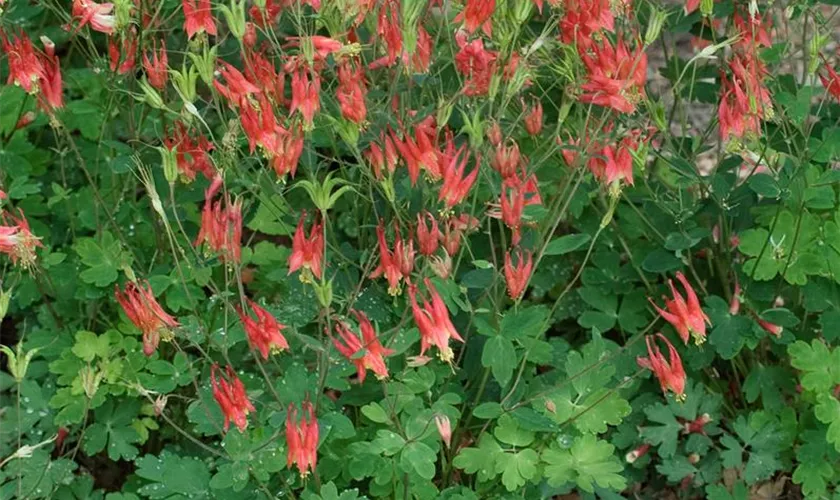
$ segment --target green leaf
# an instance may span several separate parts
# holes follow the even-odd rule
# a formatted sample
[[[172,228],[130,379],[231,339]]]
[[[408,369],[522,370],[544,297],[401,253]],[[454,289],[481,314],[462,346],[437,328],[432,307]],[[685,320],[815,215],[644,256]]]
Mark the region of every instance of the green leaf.
[[[544,254],[547,255],[563,255],[579,249],[589,242],[591,238],[589,234],[583,233],[562,236],[551,241],[546,247]]]
[[[100,243],[91,238],[79,238],[75,245],[75,250],[81,260],[88,268],[78,275],[83,282],[100,287],[108,286],[117,280],[119,269],[124,266],[130,264],[131,260],[129,254],[123,251],[120,242],[113,237],[109,231],[103,231]]]
[[[815,339],[809,344],[801,340],[795,342],[788,347],[788,353],[791,358],[791,365],[802,372],[801,383],[805,389],[817,392],[827,392],[840,382],[840,349],[829,350],[826,344],[819,339]]]
[[[676,483],[689,476],[696,474],[697,470],[688,460],[686,456],[675,456],[656,466],[656,471],[663,475],[664,475],[669,482]]]
[[[519,447],[525,447],[534,441],[534,433],[524,429],[519,426],[514,417],[509,414],[504,414],[498,419],[496,428],[494,430],[495,437],[500,441],[507,444]]]
[[[371,402],[361,408],[362,414],[372,421],[378,423],[387,423],[391,421],[387,414],[385,410],[379,404],[375,402]]]
[[[137,490],[140,494],[154,499],[167,498],[177,494],[192,498],[210,498],[210,475],[207,465],[200,460],[188,457],[181,457],[168,451],[163,451],[158,457],[151,455],[145,455],[136,461],[136,475],[151,482]]]
[[[403,470],[407,472],[415,471],[420,477],[431,480],[435,475],[435,468],[436,454],[434,450],[424,443],[419,441],[415,441],[406,445],[402,451],[400,457],[400,464]]]
[[[840,452],[840,402],[832,394],[826,393],[820,393],[817,398],[817,404],[815,407],[815,415],[819,421],[829,426],[827,431],[826,438],[829,443],[834,444],[835,448]]]
[[[640,435],[644,441],[658,447],[658,454],[663,458],[668,458],[673,457],[676,451],[680,433],[683,427],[671,411],[669,407],[658,403],[650,408],[645,409],[645,414],[651,422],[655,422],[662,425],[650,426],[646,426],[641,429]]]
[[[102,359],[107,359],[109,352],[109,340],[106,335],[98,336],[95,333],[87,331],[78,331],[75,337],[76,341],[72,349],[73,354],[87,362],[91,362],[97,355]]]
[[[469,447],[462,449],[453,461],[453,465],[458,468],[463,470],[469,474],[476,474],[479,481],[488,481],[492,479],[497,475],[496,468],[496,464],[498,457],[504,453],[502,449],[492,436],[488,434],[483,434],[479,441],[478,447]]]
[[[508,491],[512,492],[520,488],[529,480],[533,478],[536,473],[539,456],[536,451],[529,449],[525,449],[515,453],[502,453],[496,456],[496,473],[502,473],[502,483]]]
[[[516,351],[511,340],[501,335],[498,335],[487,340],[483,348],[481,361],[483,366],[491,369],[494,377],[501,386],[505,386],[509,381],[516,366],[517,360]]]
[[[559,487],[569,483],[574,483],[581,489],[590,493],[594,493],[596,485],[602,488],[609,488],[620,491],[626,487],[626,480],[620,474],[623,468],[619,460],[614,454],[614,446],[605,441],[600,440],[591,434],[587,434],[577,438],[570,449],[560,449],[555,445],[543,452],[542,459],[547,465],[543,471],[550,486]]]
[[[543,334],[549,326],[548,320],[548,309],[543,306],[529,306],[506,312],[504,317],[501,322],[500,330],[502,335],[511,339],[520,339],[528,337],[537,337]]]
[[[502,414],[502,409],[500,404],[495,402],[486,402],[477,406],[473,411],[473,415],[477,418],[487,420],[496,418]]]
[[[747,182],[750,188],[757,194],[764,197],[774,199],[780,194],[780,190],[774,178],[766,173],[756,173],[751,176]]]

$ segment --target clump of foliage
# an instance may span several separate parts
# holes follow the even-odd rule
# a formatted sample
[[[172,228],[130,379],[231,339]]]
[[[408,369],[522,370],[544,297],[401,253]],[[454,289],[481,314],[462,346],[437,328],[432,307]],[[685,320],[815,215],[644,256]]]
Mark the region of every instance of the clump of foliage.
[[[4,498],[275,498],[527,498],[679,495],[686,498],[743,499],[756,495],[837,496],[840,482],[840,211],[836,163],[840,158],[840,81],[831,52],[838,7],[832,2],[770,3],[690,0],[683,5],[650,1],[562,0],[170,0],[0,2],[0,239],[0,328],[5,371],[0,374],[0,495]]]

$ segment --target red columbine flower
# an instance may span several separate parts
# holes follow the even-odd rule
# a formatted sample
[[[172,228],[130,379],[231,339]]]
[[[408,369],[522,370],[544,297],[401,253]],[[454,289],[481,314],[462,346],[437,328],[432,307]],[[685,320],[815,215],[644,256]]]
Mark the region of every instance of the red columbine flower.
[[[277,123],[272,106],[266,94],[260,94],[258,107],[249,101],[242,101],[243,105],[240,109],[240,120],[243,129],[249,141],[250,149],[252,153],[258,144],[264,155],[271,163],[278,177],[282,178],[287,174],[295,175],[296,169],[303,150],[303,135],[299,124],[292,126],[288,129]]]
[[[442,236],[442,243],[445,250],[449,256],[454,256],[457,254],[460,247],[461,238],[463,231],[455,219],[450,218],[446,223],[443,235]]]
[[[611,10],[609,0],[568,0],[564,2],[564,16],[560,22],[561,40],[566,44],[575,44],[580,48],[587,47],[593,43],[592,35],[601,30],[614,31],[614,16]]]
[[[304,128],[308,130],[313,126],[314,115],[320,110],[320,87],[321,89],[320,76],[316,73],[310,74],[303,66],[292,73],[291,83],[292,93],[292,99],[289,112],[292,113],[299,110],[304,122]]]
[[[180,173],[190,181],[194,180],[197,172],[201,172],[209,181],[217,175],[209,154],[214,148],[213,144],[207,140],[205,136],[196,131],[188,131],[183,122],[177,121],[175,125],[171,137],[164,139],[164,145],[170,150],[176,150],[177,165]],[[194,141],[193,136],[197,136]]]
[[[338,321],[334,327],[344,343],[340,342],[337,338],[331,339],[337,350],[349,360],[355,364],[360,385],[364,382],[368,368],[374,372],[375,376],[380,380],[388,377],[388,370],[383,358],[394,354],[393,350],[384,348],[377,337],[375,329],[368,318],[362,312],[351,310],[358,322],[362,336],[361,340],[344,322]]]
[[[464,85],[462,91],[466,96],[480,96],[488,93],[491,80],[496,70],[497,52],[486,50],[481,39],[477,38],[468,43],[466,32],[460,31],[456,34],[456,42],[460,49],[455,58],[456,70],[465,77]]]
[[[157,50],[157,42],[153,43],[152,56],[151,60],[145,52],[143,55],[143,66],[148,78],[150,84],[159,90],[163,90],[166,85],[168,74],[168,62],[165,41],[161,39],[161,47]]]
[[[341,50],[343,46],[342,42],[336,40],[329,37],[316,35],[305,37],[287,37],[288,42],[283,47],[299,47],[304,44],[313,49],[313,60],[316,62],[324,62],[329,55]]]
[[[783,327],[781,326],[762,319],[760,317],[756,317],[756,320],[761,328],[775,337],[780,338],[783,332]]]
[[[591,54],[585,51],[581,56],[588,71],[588,82],[582,85],[583,94],[579,96],[580,102],[593,104],[612,108],[622,113],[631,113],[635,111],[637,102],[644,96],[644,86],[646,81],[647,57],[641,46],[632,53],[623,40],[619,39],[615,46],[606,39],[600,43],[591,45]]]
[[[254,320],[246,311],[237,306],[237,311],[242,322],[251,347],[259,350],[265,360],[268,358],[270,352],[281,351],[289,348],[289,344],[281,332],[286,326],[278,322],[274,316],[251,300],[246,299],[247,304],[256,316],[258,320]]]
[[[369,148],[365,153],[365,156],[371,165],[376,179],[381,180],[383,177],[383,167],[387,170],[389,174],[393,174],[399,160],[396,143],[393,137],[393,132],[388,133],[383,130],[380,134],[380,140],[384,146],[381,146],[375,142],[371,142]]]
[[[37,256],[35,249],[42,246],[38,238],[33,235],[31,231],[27,220],[24,215],[22,210],[19,210],[19,217],[15,217],[8,213],[2,213],[2,222],[9,225],[0,225],[0,253],[4,253],[8,255],[14,264],[20,263],[21,268],[28,269],[33,265]],[[5,192],[2,197],[5,198]]]
[[[525,290],[531,275],[533,267],[533,260],[531,252],[525,252],[524,256],[522,251],[517,248],[517,263],[515,266],[512,261],[512,255],[510,251],[505,255],[504,272],[508,293],[511,299],[516,300],[520,297]]]
[[[217,380],[217,371],[220,367],[214,363],[211,369],[211,377],[212,393],[224,416],[224,430],[227,431],[232,420],[240,432],[244,432],[248,424],[247,417],[250,412],[256,410],[249,400],[243,384],[230,365],[226,366],[224,373]]]
[[[285,78],[282,71],[278,71],[274,64],[269,60],[264,51],[259,51],[247,50],[244,55],[244,71],[247,82],[252,82],[259,87],[263,94],[267,95],[278,105],[285,103]]]
[[[534,136],[538,136],[542,130],[543,124],[543,108],[540,101],[536,101],[529,111],[526,114],[524,118],[524,125],[529,135]]]
[[[121,75],[133,71],[136,65],[136,55],[138,43],[138,38],[135,31],[129,31],[120,37],[120,44],[118,45],[116,36],[109,37],[109,43],[108,48],[111,71],[116,72]]]
[[[120,290],[119,286],[115,284],[115,297],[132,323],[143,333],[143,351],[146,356],[151,356],[157,349],[162,333],[166,336],[171,335],[170,329],[179,326],[177,320],[165,312],[155,298],[148,282],[142,283],[128,282],[124,291]]]
[[[651,446],[650,444],[642,444],[630,452],[626,453],[625,459],[628,463],[632,464],[640,458],[647,454]]]
[[[381,39],[385,45],[386,55],[370,64],[368,68],[375,69],[393,65],[401,55],[403,51],[403,43],[400,16],[401,8],[399,0],[384,0],[378,13],[377,20],[376,38]]]
[[[772,39],[768,32],[770,25],[770,20],[768,16],[762,17],[757,13],[754,15],[746,14],[746,19],[737,11],[733,16],[733,23],[740,36],[735,45],[736,48],[752,52],[761,47],[770,47],[772,44]]]
[[[226,83],[226,85],[221,83],[217,78],[213,83],[217,91],[233,106],[237,106],[251,94],[259,94],[261,89],[246,79],[242,72],[230,64],[225,61],[220,61],[219,73]]]
[[[412,70],[416,73],[423,73],[427,72],[431,62],[431,58],[434,46],[434,41],[427,31],[419,24],[417,28],[418,31],[416,45],[414,52],[410,54],[406,51],[403,52],[402,57],[403,64]]]
[[[403,241],[398,231],[395,231],[394,250],[392,253],[389,249],[385,237],[385,231],[384,224],[381,220],[377,228],[377,235],[380,253],[380,264],[371,274],[371,278],[375,279],[381,276],[385,276],[389,284],[388,292],[392,295],[398,295],[400,292],[400,282],[403,278],[407,279],[410,277],[414,264],[415,252],[413,246],[413,242],[410,238],[407,243]]]
[[[628,184],[633,185],[633,158],[631,152],[637,149],[639,144],[630,137],[625,137],[616,145],[603,146],[598,154],[592,156],[586,164],[595,177],[607,186],[624,180]]]
[[[500,173],[503,179],[515,176],[523,161],[518,145],[514,140],[510,139],[505,143],[499,141],[495,146],[495,154],[491,161],[491,166]]]
[[[464,27],[469,34],[472,34],[480,27],[485,34],[490,37],[492,33],[492,22],[491,18],[496,6],[494,0],[466,0],[466,4],[464,10],[456,16],[455,22],[464,22]]]
[[[429,347],[435,345],[438,350],[438,355],[444,362],[451,362],[455,356],[449,345],[449,338],[464,342],[452,323],[446,306],[428,277],[424,281],[430,300],[423,299],[423,307],[421,308],[416,299],[417,292],[415,284],[409,284],[409,292],[413,315],[421,336],[421,357]]]
[[[487,131],[486,135],[490,144],[497,148],[501,145],[502,141],[502,133],[500,125],[497,121],[492,121],[488,128],[487,126]]]
[[[476,166],[471,173],[465,176],[465,168],[470,156],[469,151],[462,155],[466,146],[462,146],[452,157],[446,166],[443,175],[443,184],[440,189],[439,200],[444,202],[447,209],[451,209],[460,203],[466,196],[477,178],[479,160],[476,161]]]
[[[682,340],[687,344],[691,335],[697,345],[704,343],[706,336],[706,323],[710,324],[710,320],[702,310],[697,296],[687,279],[681,272],[677,272],[676,276],[684,288],[687,298],[687,302],[676,289],[671,279],[669,283],[673,298],[670,300],[663,296],[667,311],[660,308],[649,298],[650,302],[664,319],[673,325]]]
[[[261,27],[266,28],[274,24],[281,13],[283,7],[279,2],[277,3],[273,0],[265,0],[263,9],[254,4],[249,10],[249,15],[254,22]]]
[[[840,102],[840,76],[830,64],[822,54],[820,56],[822,59],[824,64],[824,68],[829,75],[825,76],[821,73],[819,75],[822,83],[829,94],[835,97]]]
[[[18,85],[29,94],[37,94],[40,106],[47,110],[57,109],[63,106],[62,87],[62,81],[58,59],[54,52],[54,44],[46,37],[41,37],[46,52],[37,51],[26,34],[22,32],[17,36],[12,36],[10,40],[4,33],[0,32],[0,44],[7,57],[9,68],[8,83]]]
[[[678,353],[674,347],[663,334],[658,333],[654,336],[646,336],[646,341],[648,353],[648,357],[638,357],[637,362],[640,367],[651,370],[657,378],[664,393],[666,393],[670,390],[674,393],[677,400],[685,400],[685,395],[684,391],[685,387],[686,376]],[[656,344],[656,338],[660,338],[666,345],[669,352],[667,361]]]
[[[426,211],[421,214],[417,213],[417,221],[416,234],[420,253],[425,256],[430,256],[435,253],[439,245],[440,240],[442,236],[435,218],[430,212]],[[431,229],[426,224],[426,219],[431,220]]]
[[[338,77],[339,83],[336,92],[342,115],[346,119],[354,123],[359,124],[365,121],[367,110],[365,102],[366,93],[364,73],[361,67],[348,60],[346,60],[338,66]]]
[[[182,5],[185,18],[184,29],[187,33],[188,39],[192,39],[196,33],[205,32],[209,35],[217,36],[217,30],[214,17],[213,17],[211,4],[210,0],[182,0]]]
[[[98,3],[91,0],[74,0],[72,8],[72,14],[74,19],[78,19],[79,21],[76,31],[82,29],[85,25],[89,24],[93,30],[111,35],[114,31],[116,22],[116,18],[113,14],[114,8],[114,3]]]
[[[317,460],[317,449],[319,438],[319,429],[313,406],[310,401],[304,401],[301,406],[304,415],[298,421],[297,410],[294,405],[290,404],[287,411],[286,426],[287,458],[287,467],[291,468],[292,464],[296,464],[302,477],[306,477],[310,471],[314,471]]]
[[[705,435],[705,425],[713,420],[708,413],[704,413],[691,421],[683,422],[683,432],[686,434],[690,434],[694,433],[701,434]]]
[[[223,183],[221,176],[217,176],[205,192],[205,203],[202,215],[201,228],[194,244],[196,247],[204,243],[223,260],[229,263],[234,262],[239,263],[241,256],[242,210],[242,203],[241,198],[232,204],[229,195],[225,194],[224,199],[213,203],[213,199],[222,187]]]
[[[55,56],[55,45],[46,35],[39,38],[44,46],[45,51],[41,56],[44,72],[43,77],[39,82],[40,92],[38,96],[39,106],[43,109],[49,112],[63,107],[63,85],[58,56]]]
[[[322,275],[322,267],[324,252],[324,246],[323,223],[319,222],[313,223],[308,239],[305,235],[304,223],[307,212],[303,211],[299,220],[293,239],[292,253],[288,259],[289,275],[302,267],[304,269],[299,279],[303,282],[310,282],[312,274],[316,279],[321,279]]]

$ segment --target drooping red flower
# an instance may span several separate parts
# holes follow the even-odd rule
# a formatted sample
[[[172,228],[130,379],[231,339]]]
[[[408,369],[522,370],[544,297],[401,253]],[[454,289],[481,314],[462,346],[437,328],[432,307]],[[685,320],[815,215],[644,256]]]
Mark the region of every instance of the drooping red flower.
[[[338,321],[335,326],[335,330],[339,335],[343,343],[336,338],[332,339],[333,343],[338,351],[356,366],[358,379],[360,384],[364,383],[368,369],[372,371],[379,380],[389,377],[388,371],[384,358],[394,353],[392,349],[387,349],[382,346],[370,321],[363,313],[352,309],[351,312],[357,320],[362,336],[361,340],[345,322]]]
[[[277,21],[282,11],[283,6],[281,2],[277,2],[274,0],[266,0],[263,9],[256,5],[251,6],[249,10],[249,15],[255,24],[263,28],[267,28]]]
[[[301,215],[293,239],[292,253],[289,258],[288,265],[290,274],[301,268],[303,268],[300,278],[302,282],[307,282],[311,281],[311,276],[321,280],[323,268],[324,248],[323,222],[316,222],[311,226],[309,237],[306,237],[304,228],[306,213],[305,210]]]
[[[64,106],[63,95],[63,85],[61,72],[58,58],[55,54],[55,45],[46,35],[39,38],[44,46],[44,52],[41,56],[44,72],[43,77],[39,83],[40,92],[38,96],[39,106],[49,113]]]
[[[306,69],[302,67],[292,73],[291,79],[292,97],[289,113],[293,113],[299,111],[303,119],[305,129],[310,129],[313,125],[314,116],[320,109],[320,94],[321,84],[320,77],[317,72],[310,72]]]
[[[213,16],[211,2],[210,0],[182,0],[182,7],[185,18],[184,29],[186,31],[188,39],[192,39],[194,35],[201,32],[205,32],[209,35],[217,36],[217,29],[215,20]]]
[[[165,88],[168,76],[168,60],[165,41],[161,39],[161,46],[157,50],[157,42],[153,43],[152,56],[151,60],[145,52],[143,55],[143,66],[150,84],[159,90],[163,90]]]
[[[157,349],[162,333],[167,334],[171,328],[179,326],[177,320],[165,312],[155,298],[148,282],[128,282],[124,291],[115,284],[115,297],[129,319],[143,334],[143,351],[146,356],[151,356]]]
[[[73,0],[72,12],[73,18],[78,20],[78,24],[76,31],[81,30],[84,26],[89,24],[93,30],[110,35],[113,34],[116,23],[116,18],[113,13],[114,7],[113,3],[100,3],[90,0]]]
[[[399,0],[384,0],[381,5],[377,18],[376,39],[381,40],[385,46],[386,55],[370,64],[369,68],[373,70],[382,67],[388,67],[394,64],[403,52],[403,42],[401,24],[401,6]]]
[[[270,162],[278,177],[282,179],[287,174],[294,176],[303,150],[303,134],[299,123],[286,128],[279,124],[276,119],[273,107],[266,94],[261,94],[259,98],[259,105],[255,107],[250,101],[242,101],[243,105],[240,109],[240,120],[243,129],[249,141],[249,145],[252,153],[258,145],[263,154]]]
[[[676,276],[684,288],[686,295],[686,300],[676,289],[671,279],[668,283],[672,293],[671,300],[664,296],[666,311],[659,307],[649,298],[650,302],[663,318],[674,326],[683,342],[687,344],[691,336],[697,345],[702,344],[706,338],[706,324],[711,324],[709,319],[701,308],[698,297],[689,282],[681,272],[677,272]]]
[[[371,142],[369,148],[364,154],[372,168],[375,177],[380,181],[383,177],[383,167],[390,174],[394,174],[399,159],[396,142],[393,137],[393,132],[389,133],[383,130],[380,134],[381,147],[378,142]]]
[[[194,180],[197,172],[201,172],[208,180],[212,179],[217,175],[209,154],[214,149],[214,145],[203,135],[196,131],[188,131],[186,126],[183,122],[179,121],[174,124],[174,129],[170,137],[164,139],[164,145],[170,150],[176,150],[177,165],[179,172],[190,181]]]
[[[657,378],[660,384],[662,391],[667,394],[669,390],[674,393],[677,400],[681,400],[685,399],[685,387],[686,377],[679,354],[674,347],[663,334],[658,333],[654,336],[646,336],[646,341],[648,353],[648,357],[638,357],[637,362],[640,367],[651,370]],[[668,349],[668,359],[662,354],[657,344],[657,338],[661,339],[666,345]]]
[[[240,432],[244,432],[248,424],[247,415],[256,410],[249,400],[243,384],[230,365],[226,366],[225,371],[217,379],[217,371],[220,371],[218,364],[213,364],[211,368],[211,377],[212,393],[224,416],[224,430],[228,431],[231,420],[236,425]]]
[[[455,22],[464,22],[464,28],[469,34],[473,34],[480,27],[488,37],[492,36],[492,22],[491,18],[496,6],[495,0],[466,0],[464,10],[456,16]]]
[[[450,161],[444,166],[443,179],[443,183],[440,189],[439,200],[444,202],[447,209],[451,209],[463,201],[469,192],[477,177],[480,162],[476,160],[476,166],[471,173],[465,175],[465,169],[470,156],[469,152],[463,153],[465,146],[462,146],[452,157]]]
[[[633,185],[634,181],[633,176],[633,159],[631,151],[635,151],[638,147],[638,142],[634,141],[632,137],[625,137],[617,144],[603,146],[597,153],[591,157],[587,163],[588,168],[592,171],[593,175],[605,185],[610,185],[624,180],[627,184]]]
[[[345,60],[338,67],[338,77],[339,83],[336,92],[342,116],[353,123],[360,124],[364,122],[367,114],[366,99],[367,90],[365,86],[365,81],[364,72],[361,66],[349,60]]]
[[[317,463],[317,449],[319,438],[319,429],[313,406],[310,401],[304,401],[301,406],[303,414],[298,420],[297,408],[291,403],[287,409],[286,428],[287,458],[287,467],[290,468],[295,463],[302,477],[306,477],[310,471],[314,471]]]
[[[748,135],[755,135],[759,133],[761,119],[770,118],[773,112],[772,100],[764,81],[767,71],[760,59],[754,52],[737,53],[729,62],[729,66],[732,71],[731,79],[721,73],[721,100],[718,111],[721,138],[725,139],[731,136],[738,138]]]
[[[253,83],[260,88],[261,92],[271,98],[273,102],[279,105],[285,104],[285,77],[282,70],[278,70],[275,66],[269,59],[264,50],[261,51],[249,50],[244,53],[244,72],[246,80]]]
[[[543,108],[540,101],[536,101],[524,117],[524,126],[529,135],[534,136],[538,136],[542,130],[543,124]]]
[[[779,338],[783,332],[783,327],[765,320],[759,317],[756,317],[756,320],[759,325],[763,329],[767,332],[776,337]]]
[[[438,227],[437,221],[433,215],[427,211],[421,214],[417,213],[417,219],[416,234],[420,253],[425,256],[431,256],[436,252],[442,235]],[[427,226],[426,220],[431,220],[431,227]]]
[[[269,353],[289,349],[289,345],[286,339],[282,334],[282,331],[286,326],[278,322],[274,316],[251,300],[246,298],[246,302],[250,309],[256,315],[257,319],[253,319],[248,312],[237,306],[237,311],[242,322],[251,347],[259,350],[264,359],[268,359]]]
[[[225,85],[218,79],[214,80],[213,84],[216,89],[228,102],[232,106],[236,107],[251,94],[258,94],[261,92],[260,88],[248,80],[243,73],[226,61],[221,60],[218,71],[220,76],[224,79]]]
[[[593,34],[603,30],[611,32],[614,30],[614,17],[609,0],[567,0],[563,2],[564,15],[560,22],[561,40],[566,44],[576,44],[580,50],[593,44]]]
[[[588,81],[581,87],[584,93],[579,96],[578,101],[611,108],[622,113],[631,113],[635,111],[637,102],[645,95],[644,87],[647,73],[647,57],[641,46],[632,52],[621,38],[614,45],[606,39],[599,43],[592,44],[589,50],[585,51],[581,56],[588,72]]]
[[[827,76],[819,72],[819,76],[823,85],[828,93],[833,96],[840,102],[840,77],[832,65],[830,65],[827,59],[821,54],[820,57],[822,58]]]
[[[503,179],[515,176],[523,161],[518,144],[512,138],[504,143],[500,141],[495,145],[495,154],[490,163],[493,168],[500,173]]]
[[[771,27],[769,16],[760,16],[757,12],[753,15],[746,13],[736,12],[733,16],[733,23],[740,36],[734,48],[748,52],[752,52],[761,47],[768,47],[772,46],[772,39],[768,31]]]
[[[438,144],[436,140],[437,132],[434,124],[425,124],[421,122],[414,127],[414,138],[404,131],[402,140],[397,139],[392,133],[393,142],[405,163],[412,185],[415,185],[421,170],[426,172],[430,180],[439,180],[443,175],[441,163],[445,155],[438,149]],[[455,148],[451,141],[452,136],[447,134],[448,144]]]
[[[16,217],[7,212],[3,213],[0,219],[3,225],[0,225],[0,253],[4,253],[9,256],[14,264],[18,264],[25,269],[29,269],[35,262],[37,257],[36,248],[44,246],[40,243],[40,238],[35,237],[31,231],[27,220],[23,213],[19,208],[19,216]],[[5,192],[2,197],[5,198]]]
[[[394,248],[393,252],[389,249],[385,236],[385,231],[384,222],[381,221],[377,227],[377,235],[380,253],[380,262],[377,268],[374,269],[370,276],[373,280],[374,279],[384,275],[389,285],[388,292],[392,295],[397,295],[401,292],[400,283],[403,278],[409,280],[414,265],[415,251],[413,245],[413,241],[409,238],[407,243],[400,237],[399,230],[395,231]]]
[[[22,30],[18,36],[13,35],[11,39],[7,38],[4,32],[0,31],[0,40],[3,50],[7,56],[9,71],[8,83],[20,86],[26,93],[37,93],[40,87],[40,83],[44,80],[46,72],[44,66],[43,59],[34,47],[30,39]]]
[[[196,247],[205,244],[223,260],[230,263],[237,263],[241,260],[242,210],[242,203],[241,198],[232,204],[229,195],[225,194],[222,199],[213,203],[213,199],[223,186],[222,176],[217,176],[205,192],[205,202],[202,214],[202,221],[199,233],[194,243]]]
[[[421,298],[423,302],[422,308],[418,303],[416,285],[410,284],[408,288],[414,320],[420,332],[421,338],[421,356],[425,354],[429,347],[434,346],[438,348],[438,356],[445,362],[450,363],[454,358],[454,354],[449,345],[449,340],[454,339],[463,343],[463,340],[453,325],[447,308],[431,281],[427,277],[424,281],[429,299]]]
[[[111,71],[116,72],[121,75],[133,71],[136,65],[136,56],[138,44],[138,38],[135,31],[131,30],[120,36],[119,46],[117,40],[117,36],[110,36],[108,48]]]
[[[467,34],[460,30],[456,35],[456,42],[460,50],[455,57],[455,69],[465,77],[462,92],[468,96],[478,96],[488,94],[491,80],[496,70],[497,53],[484,48],[483,42],[479,37],[467,43]]]
[[[518,300],[525,290],[531,275],[533,267],[533,257],[531,252],[527,252],[523,253],[521,250],[517,250],[517,263],[513,264],[512,252],[508,251],[505,256],[504,272],[508,294],[512,300]]]

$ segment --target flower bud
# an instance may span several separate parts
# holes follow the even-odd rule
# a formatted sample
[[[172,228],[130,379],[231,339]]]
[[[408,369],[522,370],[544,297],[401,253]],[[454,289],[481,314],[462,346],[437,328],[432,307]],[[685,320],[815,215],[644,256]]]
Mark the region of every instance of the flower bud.
[[[656,8],[652,8],[650,19],[645,33],[644,44],[646,47],[652,44],[657,40],[668,17],[667,12]]]
[[[643,444],[627,453],[625,457],[626,462],[632,464],[640,458],[647,454],[650,448],[650,444]]]
[[[224,5],[220,7],[227,23],[230,31],[238,41],[242,42],[246,32],[246,28],[244,0],[231,0],[230,7]]]
[[[441,437],[447,448],[450,448],[451,444],[452,431],[450,419],[444,415],[435,415],[434,420],[439,433]]]

